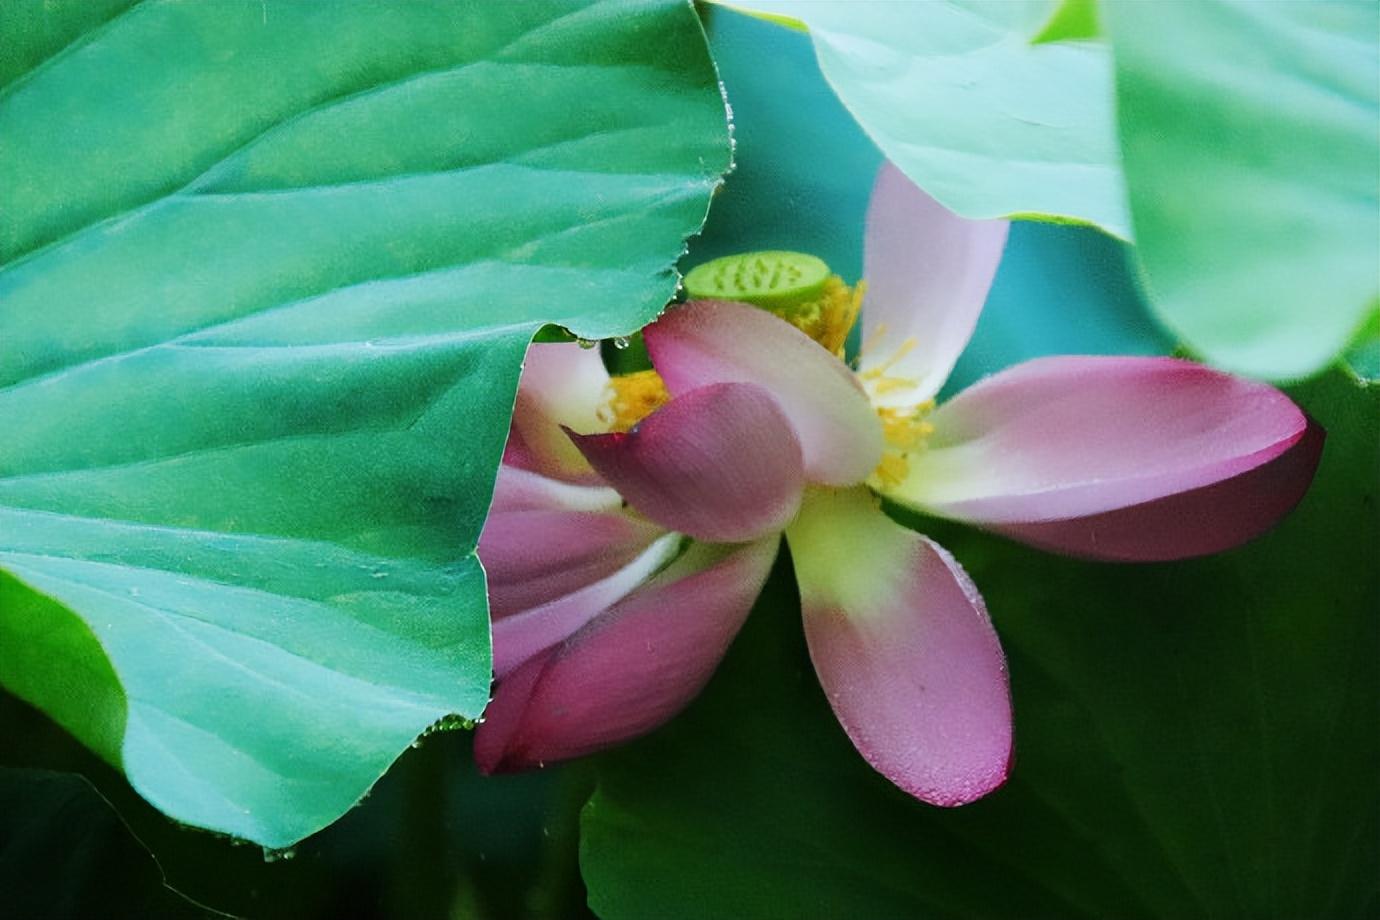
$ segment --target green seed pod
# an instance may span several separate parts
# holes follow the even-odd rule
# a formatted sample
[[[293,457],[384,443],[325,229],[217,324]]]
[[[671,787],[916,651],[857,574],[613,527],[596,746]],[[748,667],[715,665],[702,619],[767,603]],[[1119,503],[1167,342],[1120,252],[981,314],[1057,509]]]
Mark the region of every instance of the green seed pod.
[[[695,267],[685,277],[685,288],[689,298],[740,301],[777,311],[787,311],[792,307],[818,299],[831,275],[829,268],[822,260],[810,255],[786,251],[760,251],[722,257]]]

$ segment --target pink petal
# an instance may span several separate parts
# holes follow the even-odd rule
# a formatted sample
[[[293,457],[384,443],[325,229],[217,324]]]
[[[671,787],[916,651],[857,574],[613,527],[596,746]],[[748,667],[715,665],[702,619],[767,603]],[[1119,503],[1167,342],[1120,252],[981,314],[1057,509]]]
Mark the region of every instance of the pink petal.
[[[548,510],[519,510],[491,514],[480,537],[478,553],[487,577],[491,616],[497,619],[553,601],[603,579],[628,566],[663,533],[662,528],[620,512]]]
[[[515,404],[511,434],[504,460],[510,464],[529,468],[552,477],[576,481],[588,479],[590,475],[588,464],[564,434],[563,427],[584,433],[606,431],[608,425],[598,416],[607,399],[609,378],[597,349],[584,349],[573,343],[533,343],[528,349]]]
[[[875,182],[868,213],[864,257],[864,277],[867,287],[863,308],[863,350],[859,370],[864,376],[897,355],[901,356],[883,372],[888,376],[913,381],[914,386],[876,391],[873,398],[880,406],[916,405],[936,395],[971,336],[993,280],[1007,237],[1007,220],[970,220],[958,217],[922,191],[897,168],[885,162]]]
[[[745,304],[714,301],[694,301],[670,310],[644,332],[651,359],[674,397],[713,383],[754,383],[766,389],[781,407],[793,427],[801,447],[805,471],[809,480],[842,486],[860,482],[870,474],[880,460],[883,444],[880,424],[856,378],[845,365],[795,327],[768,312]]]
[[[658,539],[629,563],[608,576],[541,605],[495,619],[492,625],[494,667],[496,676],[500,678],[540,652],[564,640],[595,617],[606,611],[649,579],[679,554],[683,538],[677,534],[668,534]]]
[[[971,581],[949,554],[929,540],[894,523],[877,509],[870,494],[861,489],[808,495],[799,518],[787,532],[800,588],[805,628],[812,660],[835,714],[856,747],[871,765],[903,790],[933,805],[955,806],[976,800],[999,786],[1008,775],[1012,746],[1011,710],[1004,657],[981,598]]]
[[[789,421],[768,391],[751,384],[721,382],[681,394],[629,432],[591,436],[570,435],[595,470],[622,494],[632,507],[663,526],[709,542],[743,542],[782,530],[798,508],[804,481],[800,447]]]
[[[588,511],[615,510],[622,506],[622,500],[618,493],[605,486],[575,484],[546,476],[532,470],[505,462],[499,468],[489,515],[507,511],[538,509],[555,509]]]
[[[1321,455],[1326,432],[1311,420],[1303,437],[1279,456],[1249,471],[1217,483],[1126,508],[1078,518],[1043,522],[987,525],[989,529],[1043,549],[1086,558],[1116,561],[1162,561],[1210,554],[1232,548],[1267,531],[1302,499],[1313,477]]]
[[[701,691],[747,615],[775,557],[778,541],[774,536],[739,548],[693,545],[681,559],[641,589],[554,648],[533,659],[502,680],[475,737],[475,760],[485,773],[514,770],[580,756],[637,737],[662,724],[686,706]]]
[[[1169,358],[1059,357],[1028,361],[974,385],[943,406],[930,418],[936,429],[927,449],[909,457],[909,477],[887,495],[935,514],[986,525],[1020,524],[1070,519],[1131,507],[1228,480],[1277,458],[1304,437],[1306,417],[1285,395],[1267,385],[1230,376],[1191,362]]]

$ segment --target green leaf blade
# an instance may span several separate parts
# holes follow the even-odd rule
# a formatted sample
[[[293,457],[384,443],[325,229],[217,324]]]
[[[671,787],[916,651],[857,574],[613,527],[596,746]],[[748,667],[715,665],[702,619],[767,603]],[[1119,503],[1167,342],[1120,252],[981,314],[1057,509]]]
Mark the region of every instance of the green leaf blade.
[[[345,812],[419,732],[447,714],[476,718],[489,698],[489,641],[483,576],[475,555],[526,344],[541,325],[556,322],[590,338],[629,333],[653,317],[675,291],[674,261],[701,221],[730,156],[723,104],[695,15],[681,2],[492,5],[414,4],[399,8],[166,3],[144,0],[0,92],[0,171],[19,180],[0,189],[0,420],[0,566],[9,576],[0,633],[26,635],[14,618],[34,610],[79,618],[108,660],[85,677],[45,678],[40,656],[0,653],[0,680],[121,765],[135,788],[174,818],[278,847],[297,841]],[[80,719],[64,704],[73,682],[124,718]]]
[[[883,153],[924,189],[954,211],[970,218],[1025,216],[1094,224],[1123,239],[1131,235],[1114,122],[1111,54],[1106,44],[1094,41],[1031,43],[1054,9],[1054,3],[859,3],[756,0],[732,6],[795,18],[808,24],[822,71],[838,95]]]
[[[1157,310],[1165,322],[1193,348],[1227,370],[1279,380],[1307,377],[1327,366],[1355,334],[1376,297],[1380,267],[1380,55],[1374,38],[1380,29],[1380,12],[1370,3],[1244,3],[1216,1],[1152,9],[1141,3],[1108,3],[1108,21],[1116,51],[1119,121],[1137,238]]]

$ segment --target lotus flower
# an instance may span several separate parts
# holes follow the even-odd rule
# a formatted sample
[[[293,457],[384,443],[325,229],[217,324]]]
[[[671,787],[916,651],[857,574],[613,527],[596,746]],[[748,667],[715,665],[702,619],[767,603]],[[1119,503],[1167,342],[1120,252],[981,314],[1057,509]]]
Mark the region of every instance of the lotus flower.
[[[949,552],[883,514],[879,499],[964,522],[1055,552],[1116,562],[1171,560],[1226,550],[1263,532],[1301,500],[1321,454],[1322,433],[1282,392],[1186,361],[1159,357],[1060,357],[1031,360],[986,378],[936,408],[934,400],[974,327],[1006,242],[1007,223],[958,219],[887,165],[875,184],[867,221],[862,346],[855,370],[842,357],[863,297],[809,257],[771,252],[719,261],[686,278],[690,295],[715,294],[673,308],[644,332],[654,371],[610,380],[595,354],[569,345],[533,345],[520,391],[510,449],[479,551],[491,577],[498,690],[476,738],[477,761],[485,771],[515,769],[583,754],[647,732],[685,706],[704,685],[747,614],[784,536],[791,547],[810,656],[833,710],[861,755],[895,784],[923,801],[950,807],[978,799],[1005,781],[1012,751],[1012,720],[1004,656],[978,590]]]

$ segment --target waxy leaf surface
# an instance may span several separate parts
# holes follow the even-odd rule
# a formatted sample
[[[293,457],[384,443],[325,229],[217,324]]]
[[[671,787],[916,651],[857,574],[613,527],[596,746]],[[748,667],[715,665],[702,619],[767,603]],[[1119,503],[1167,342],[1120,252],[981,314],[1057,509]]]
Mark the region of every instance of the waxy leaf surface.
[[[1033,42],[1058,6],[1053,2],[844,2],[833,0],[727,0],[730,7],[798,20],[808,26],[823,73],[841,100],[883,152],[920,186],[956,213],[973,218],[1024,216],[1094,224],[1122,238],[1130,235],[1114,120],[1111,50],[1102,41]]]
[[[144,797],[178,820],[282,847],[322,827],[350,807],[413,738],[442,716],[478,717],[489,695],[490,656],[483,574],[475,556],[526,342],[546,322],[592,338],[630,332],[654,317],[675,289],[673,265],[730,159],[724,106],[694,11],[685,2],[316,4],[163,2],[7,4],[0,124],[0,685],[45,710],[123,771]]]

